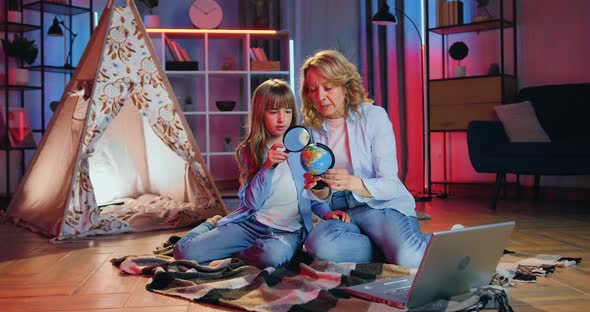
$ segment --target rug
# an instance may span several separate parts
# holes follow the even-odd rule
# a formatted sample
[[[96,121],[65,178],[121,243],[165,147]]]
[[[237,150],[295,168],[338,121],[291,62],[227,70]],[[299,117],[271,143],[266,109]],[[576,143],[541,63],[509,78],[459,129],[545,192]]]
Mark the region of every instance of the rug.
[[[378,279],[412,274],[414,270],[390,264],[378,263],[357,264],[353,263],[337,263],[322,261],[313,261],[302,252],[287,265],[278,269],[272,268],[261,269],[246,265],[239,259],[231,258],[214,261],[207,265],[199,265],[196,261],[176,260],[169,256],[175,243],[181,238],[177,236],[173,236],[154,249],[153,254],[142,256],[128,256],[110,260],[123,274],[139,274],[152,277],[145,289],[152,292],[184,299],[253,311],[404,311],[384,304],[372,302],[354,297],[345,292],[343,288],[373,281]],[[502,312],[511,312],[508,293],[505,289],[521,282],[534,283],[538,277],[545,277],[555,272],[557,267],[572,267],[581,262],[582,258],[564,257],[553,255],[531,255],[505,250],[490,285],[472,290],[468,293],[445,300],[438,300],[414,311],[476,311],[480,309],[496,309]]]
[[[411,273],[410,269],[390,264],[374,263],[361,264],[314,261],[308,264],[301,262],[295,262],[277,269],[270,267],[263,270],[244,264],[241,260],[232,258],[215,261],[204,267],[193,261],[175,260],[169,256],[150,256],[126,257],[110,260],[125,274],[142,274],[152,277],[145,289],[160,294],[184,299],[252,311],[405,311],[390,306],[353,297],[344,291],[344,287],[365,283],[383,278],[407,275]],[[505,312],[512,311],[505,290],[500,286],[493,285],[473,290],[469,293],[446,300],[439,300],[412,311],[474,311],[484,308],[492,308]]]

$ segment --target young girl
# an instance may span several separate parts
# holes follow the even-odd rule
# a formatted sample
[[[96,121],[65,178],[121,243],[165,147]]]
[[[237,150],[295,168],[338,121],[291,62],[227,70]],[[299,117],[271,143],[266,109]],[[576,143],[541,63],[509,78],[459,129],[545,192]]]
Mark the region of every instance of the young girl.
[[[250,131],[248,137],[237,147],[236,156],[240,169],[240,189],[238,194],[242,205],[236,210],[217,222],[218,227],[214,229],[215,219],[211,219],[190,231],[175,244],[174,253],[175,259],[188,259],[203,263],[222,258],[236,257],[248,264],[264,268],[270,266],[277,267],[287,263],[302,246],[303,241],[312,228],[311,211],[311,201],[300,196],[304,191],[303,169],[300,163],[298,153],[288,153],[284,151],[283,136],[287,129],[297,124],[297,117],[294,96],[287,83],[277,79],[270,79],[258,86],[253,95],[250,116]],[[314,202],[314,205],[323,206],[323,203]]]

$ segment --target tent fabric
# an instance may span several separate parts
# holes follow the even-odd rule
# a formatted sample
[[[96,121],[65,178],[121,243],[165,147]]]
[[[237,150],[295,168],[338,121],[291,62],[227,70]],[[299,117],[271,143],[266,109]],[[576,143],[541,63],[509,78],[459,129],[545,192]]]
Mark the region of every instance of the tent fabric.
[[[11,204],[7,214],[13,221],[41,233],[61,239],[185,226],[218,214],[225,215],[227,211],[211,178],[188,126],[144,28],[133,1],[127,1],[127,6],[113,6],[112,0],[107,3],[100,21],[65,92],[60,104]],[[106,213],[117,207],[103,210],[97,201],[97,194],[102,201],[111,201],[120,198],[136,198],[148,194],[167,200],[165,204],[159,204],[160,209],[173,209],[175,218],[163,212],[158,219],[154,209],[149,209],[149,218],[130,218],[129,214]],[[129,223],[129,219],[155,220],[151,223],[137,222],[140,226]],[[88,75],[94,71],[94,77]]]

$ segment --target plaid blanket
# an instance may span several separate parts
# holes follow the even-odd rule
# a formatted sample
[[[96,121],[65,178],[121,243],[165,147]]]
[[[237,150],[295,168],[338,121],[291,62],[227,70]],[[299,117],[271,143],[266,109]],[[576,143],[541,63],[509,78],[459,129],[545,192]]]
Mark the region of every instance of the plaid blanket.
[[[252,311],[402,311],[393,307],[352,297],[342,288],[385,278],[412,274],[410,269],[390,264],[374,263],[362,264],[315,261],[309,263],[297,262],[277,269],[271,268],[261,269],[246,265],[241,260],[233,258],[214,261],[207,265],[200,265],[194,261],[176,260],[166,255],[151,255],[147,256],[129,256],[111,260],[125,274],[141,274],[152,277],[146,289],[156,293]],[[474,311],[484,308],[496,308],[500,311],[511,311],[505,290],[499,286],[488,286],[448,300],[440,300],[415,310],[420,311]]]

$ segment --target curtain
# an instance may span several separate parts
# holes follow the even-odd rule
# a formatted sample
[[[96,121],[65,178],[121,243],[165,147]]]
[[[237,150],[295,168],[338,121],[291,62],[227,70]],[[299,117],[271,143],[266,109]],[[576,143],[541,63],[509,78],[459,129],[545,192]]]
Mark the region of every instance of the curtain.
[[[421,15],[421,1],[407,1],[408,8],[403,0],[394,1],[376,0],[361,0],[361,14],[360,18],[361,32],[361,40],[366,49],[363,53],[363,60],[362,73],[369,95],[375,99],[375,104],[383,107],[387,110],[395,132],[399,173],[399,177],[414,196],[418,197],[425,192],[425,167],[424,140],[422,71],[422,45],[420,31],[417,31],[408,19],[412,19],[419,29],[422,20]],[[372,17],[386,2],[390,7],[390,12],[394,13],[398,20],[398,24],[389,26],[372,25]],[[399,11],[406,13],[409,17],[403,16]]]

